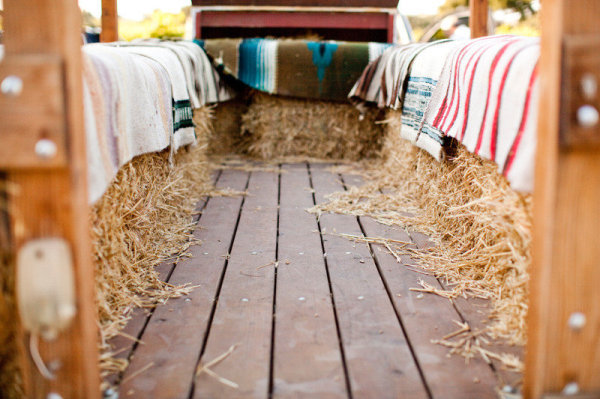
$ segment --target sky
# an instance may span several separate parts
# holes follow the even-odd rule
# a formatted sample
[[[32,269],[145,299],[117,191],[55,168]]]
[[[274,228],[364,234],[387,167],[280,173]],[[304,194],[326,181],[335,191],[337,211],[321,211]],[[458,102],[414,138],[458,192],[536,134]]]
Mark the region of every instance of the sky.
[[[117,0],[119,16],[129,19],[136,20],[141,20],[146,15],[157,9],[168,12],[177,13],[184,6],[191,5],[191,0]],[[400,0],[399,8],[401,12],[407,15],[432,14],[437,13],[437,9],[445,0]],[[78,0],[80,7],[98,17],[101,15],[101,0]]]

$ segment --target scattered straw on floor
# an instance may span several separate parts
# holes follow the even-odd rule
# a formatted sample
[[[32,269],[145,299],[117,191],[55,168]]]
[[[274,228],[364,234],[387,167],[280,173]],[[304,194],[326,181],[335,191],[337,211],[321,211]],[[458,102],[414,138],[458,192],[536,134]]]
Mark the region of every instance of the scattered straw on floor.
[[[242,117],[242,131],[252,139],[247,151],[252,156],[267,160],[284,156],[306,156],[332,160],[336,159],[355,160],[376,156],[380,148],[384,130],[376,122],[379,111],[372,108],[363,115],[351,104],[295,99],[273,96],[255,92],[247,112]]]
[[[388,242],[387,249],[396,253],[408,254],[417,260],[421,267],[446,281],[448,291],[443,291],[443,296],[475,296],[489,298],[492,304],[491,320],[484,333],[494,339],[502,339],[511,344],[524,345],[526,340],[527,286],[531,236],[531,197],[521,195],[510,188],[507,182],[497,171],[497,166],[470,153],[463,148],[458,148],[457,153],[446,162],[439,163],[425,153],[399,137],[399,114],[391,113],[386,129],[387,133],[383,149],[383,159],[367,171],[366,185],[330,195],[327,202],[312,209],[313,213],[336,212],[361,216],[368,215],[385,224],[392,224],[425,233],[438,245],[427,249],[418,249]]]

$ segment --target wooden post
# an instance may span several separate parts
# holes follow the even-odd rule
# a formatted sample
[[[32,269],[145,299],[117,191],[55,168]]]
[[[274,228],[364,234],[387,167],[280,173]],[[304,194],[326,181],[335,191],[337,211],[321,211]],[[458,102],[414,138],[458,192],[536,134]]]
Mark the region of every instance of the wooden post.
[[[26,107],[10,107],[11,96],[1,94],[4,102],[0,112],[3,145],[14,142],[38,143],[42,138],[55,144],[57,161],[44,161],[40,154],[52,155],[52,151],[37,151],[30,145],[12,147],[13,159],[33,159],[28,165],[6,164],[8,179],[15,188],[9,195],[9,206],[12,246],[15,253],[29,240],[47,237],[59,237],[69,242],[72,255],[76,287],[76,316],[69,328],[50,343],[40,339],[39,351],[43,360],[54,372],[56,377],[52,380],[45,379],[34,364],[28,350],[24,352],[21,361],[26,398],[47,398],[50,392],[65,398],[99,398],[98,337],[94,299],[94,269],[92,260],[87,192],[86,151],[83,112],[83,93],[81,49],[81,14],[74,0],[6,0],[4,4],[5,54],[0,70],[22,78],[23,93],[12,97],[15,102],[31,99],[31,111]],[[28,334],[19,327],[21,341],[28,344]],[[37,165],[32,153],[38,154]],[[23,69],[14,67],[23,64]],[[46,61],[48,68],[43,68]]]
[[[488,35],[488,0],[469,0],[470,14],[469,24],[471,33],[471,38],[476,38],[486,36]]]
[[[600,184],[600,125],[590,123],[591,127],[584,127],[586,122],[593,122],[593,116],[577,120],[577,111],[583,105],[590,104],[597,108],[600,103],[597,92],[584,98],[581,87],[582,76],[589,73],[598,83],[600,75],[600,0],[545,0],[541,11],[542,25],[541,57],[539,67],[541,85],[534,198],[533,242],[528,329],[528,341],[524,387],[524,398],[540,398],[549,393],[559,393],[565,391],[600,392],[600,244]]]
[[[117,4],[117,0],[102,0],[101,32],[100,37],[100,42],[113,42],[118,40],[118,21]]]

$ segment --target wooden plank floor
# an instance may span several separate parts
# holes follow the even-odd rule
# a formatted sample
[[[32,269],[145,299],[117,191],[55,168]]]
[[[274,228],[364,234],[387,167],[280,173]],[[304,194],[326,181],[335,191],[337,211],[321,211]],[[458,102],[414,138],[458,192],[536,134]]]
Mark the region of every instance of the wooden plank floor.
[[[192,249],[193,257],[164,266],[163,277],[171,283],[197,286],[189,296],[169,301],[149,313],[137,312],[125,333],[139,338],[140,344],[119,338],[115,343],[123,357],[130,357],[130,367],[116,379],[122,398],[423,398],[496,398],[495,388],[505,379],[490,365],[476,359],[467,366],[461,357],[447,357],[447,349],[430,342],[458,329],[454,321],[480,322],[485,316],[467,303],[461,303],[462,308],[440,297],[409,291],[421,279],[441,288],[441,282],[406,267],[413,260],[403,259],[403,266],[389,253],[362,243],[355,243],[332,233],[392,237],[418,247],[428,244],[426,237],[380,225],[369,218],[340,215],[322,215],[319,219],[305,211],[329,194],[361,182],[356,176],[332,174],[325,164],[282,164],[277,171],[224,170],[215,175],[217,187],[248,191],[246,196],[209,198],[198,205],[202,212],[194,234],[203,244]]]

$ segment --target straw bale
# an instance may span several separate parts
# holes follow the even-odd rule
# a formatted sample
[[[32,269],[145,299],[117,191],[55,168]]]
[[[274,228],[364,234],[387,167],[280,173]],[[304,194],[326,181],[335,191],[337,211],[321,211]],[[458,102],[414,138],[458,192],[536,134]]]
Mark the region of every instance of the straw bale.
[[[194,147],[179,149],[170,166],[169,151],[141,155],[122,167],[109,189],[92,209],[92,222],[93,246],[96,269],[96,296],[101,337],[101,365],[103,376],[121,370],[128,364],[113,359],[108,341],[124,327],[133,307],[152,307],[171,298],[185,294],[189,291],[189,287],[173,286],[160,280],[155,267],[175,255],[181,257],[194,242],[192,234],[195,206],[201,197],[211,192],[210,173],[206,153],[210,136],[212,111],[207,107],[194,110],[194,119],[198,144]]]
[[[449,288],[443,295],[490,298],[492,306],[491,317],[485,332],[488,336],[504,340],[511,344],[524,345],[526,340],[525,318],[527,310],[527,288],[531,235],[531,197],[513,191],[505,178],[498,173],[496,165],[469,152],[460,144],[446,162],[439,163],[427,154],[400,137],[400,112],[389,110],[386,122],[386,136],[382,151],[383,157],[366,171],[368,184],[329,196],[329,202],[313,207],[312,212],[338,212],[356,215],[369,215],[383,223],[420,231],[428,234],[437,245],[427,250],[415,250],[405,246],[392,246],[395,251],[409,254],[420,261],[420,265],[446,282]]]
[[[229,101],[217,104],[214,109],[214,114],[212,135],[207,153],[216,155],[235,154],[242,154],[246,152],[249,143],[248,138],[242,134],[242,115],[246,113],[248,109],[248,101],[250,101],[247,97],[243,96]]]
[[[249,136],[251,141],[247,150],[249,155],[262,159],[269,160],[277,157],[294,156],[349,160],[355,160],[377,156],[383,136],[383,128],[376,123],[379,111],[375,109],[368,109],[363,115],[351,104],[279,97],[256,92],[247,111],[242,117],[242,132]]]

